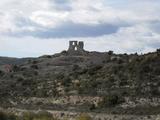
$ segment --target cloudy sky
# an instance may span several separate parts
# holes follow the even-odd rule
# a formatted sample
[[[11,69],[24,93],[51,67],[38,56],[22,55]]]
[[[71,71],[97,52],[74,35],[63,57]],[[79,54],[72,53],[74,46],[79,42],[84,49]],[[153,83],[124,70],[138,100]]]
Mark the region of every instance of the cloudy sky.
[[[81,40],[85,41],[85,49],[93,51],[105,51],[112,50],[118,53],[134,53],[136,52],[141,53],[145,53],[150,51],[154,51],[158,48],[160,48],[160,0],[1,0],[0,3],[0,56],[23,57],[32,57],[39,56],[45,54],[53,54],[61,51],[68,48],[68,40]]]

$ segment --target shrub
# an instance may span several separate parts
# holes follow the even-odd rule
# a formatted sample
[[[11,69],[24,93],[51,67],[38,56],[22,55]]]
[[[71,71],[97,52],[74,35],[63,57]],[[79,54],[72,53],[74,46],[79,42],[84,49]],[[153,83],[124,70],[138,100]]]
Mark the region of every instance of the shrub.
[[[38,71],[34,71],[34,75],[36,76],[39,75]]]
[[[32,64],[37,64],[39,62],[35,60],[34,61],[33,59]]]
[[[17,120],[17,117],[14,115],[10,113],[5,113],[1,111],[0,112],[0,120]]]
[[[4,74],[4,72],[0,70],[0,76],[3,76]]]
[[[90,104],[89,110],[91,110],[91,111],[95,109],[96,109],[96,108],[95,104]]]
[[[71,84],[71,80],[69,76],[63,76],[65,77],[61,80],[62,84],[62,85],[67,86],[69,86]]]
[[[109,51],[108,54],[109,55],[113,55],[114,52],[113,51]]]
[[[63,73],[57,73],[59,74],[55,74],[55,78],[59,80],[61,80],[65,77]]]
[[[103,66],[99,65],[95,65],[97,66],[94,66],[89,69],[88,70],[88,74],[90,75],[94,75],[95,73],[96,72],[101,69],[102,69]]]
[[[22,76],[18,76],[17,78],[17,82],[25,81],[24,80],[24,78]]]
[[[38,65],[31,65],[31,68],[36,69],[38,69]]]
[[[22,117],[23,119],[24,120],[55,120],[57,119],[53,118],[53,115],[47,112],[43,111],[36,113],[30,112],[24,113]]]
[[[52,56],[50,55],[46,55],[46,58],[52,58]]]
[[[158,86],[154,86],[153,88],[152,86],[151,93],[153,96],[160,96],[160,92],[158,88]]]
[[[141,72],[144,73],[148,73],[152,71],[151,67],[148,65],[144,65],[142,68]]]
[[[67,54],[67,52],[68,51],[64,50],[60,53],[63,54]]]
[[[123,103],[123,99],[121,98],[119,98],[121,97],[115,94],[111,94],[109,95],[108,95],[104,97],[103,98],[103,99],[99,104],[100,107],[113,107],[121,103],[122,101]]]
[[[20,70],[20,68],[16,65],[13,66],[13,71],[16,72]]]
[[[157,53],[160,53],[160,49],[157,49]]]
[[[52,55],[44,55],[40,57],[38,58],[52,58]]]
[[[92,118],[87,114],[81,114],[80,116],[75,119],[77,120],[92,120]]]
[[[80,69],[79,65],[75,65],[77,64],[73,65],[73,66],[72,70],[75,71],[79,70]]]

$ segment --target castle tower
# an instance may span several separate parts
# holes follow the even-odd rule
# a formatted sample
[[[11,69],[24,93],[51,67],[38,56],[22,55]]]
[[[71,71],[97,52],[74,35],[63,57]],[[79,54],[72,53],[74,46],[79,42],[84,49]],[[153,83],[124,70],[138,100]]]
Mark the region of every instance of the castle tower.
[[[68,51],[71,52],[80,52],[84,51],[84,42],[82,41],[69,41],[69,47]]]
[[[68,51],[76,51],[77,49],[78,41],[69,41],[69,47]]]
[[[80,51],[84,51],[84,42],[83,41],[79,41],[78,44],[78,49],[76,50]]]

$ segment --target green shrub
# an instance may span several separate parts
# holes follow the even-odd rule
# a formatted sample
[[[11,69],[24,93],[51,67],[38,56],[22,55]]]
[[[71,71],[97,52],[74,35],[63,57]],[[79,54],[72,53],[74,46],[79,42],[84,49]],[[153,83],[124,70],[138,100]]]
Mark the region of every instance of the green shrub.
[[[47,55],[44,57],[48,58],[52,58],[52,56],[51,55]]]
[[[54,117],[53,119],[53,115],[47,112],[43,111],[36,113],[31,112],[27,112],[23,114],[22,119],[25,120],[56,120]]]
[[[21,82],[24,81],[24,78],[20,76],[17,77],[17,82]]]
[[[103,98],[103,99],[99,104],[100,107],[113,107],[119,104],[124,101],[123,98],[122,98],[119,96],[115,94],[112,94],[108,95],[104,97]]]
[[[38,69],[38,65],[31,65],[31,68],[36,69]]]
[[[93,75],[104,66],[99,65],[95,65],[97,66],[94,66],[89,69],[88,68],[88,73],[89,75]]]
[[[18,120],[16,116],[10,113],[5,113],[1,111],[0,112],[0,120]]]
[[[80,116],[75,119],[77,120],[92,120],[92,118],[87,114],[81,114]]]
[[[0,76],[3,76],[4,74],[4,72],[0,70]]]
[[[73,66],[72,70],[75,71],[79,70],[80,69],[79,65],[75,65],[77,64],[73,65]]]
[[[66,52],[68,51],[64,50],[60,53],[64,55],[68,53]]]
[[[55,74],[55,78],[59,80],[61,80],[65,77],[63,73],[57,73],[59,74]]]
[[[115,53],[112,51],[108,51],[108,55],[113,55]]]
[[[34,61],[33,59],[32,64],[37,64],[39,62],[35,60]]]
[[[20,69],[21,68],[16,65],[14,65],[12,69],[13,69],[14,72],[16,72],[20,70]]]

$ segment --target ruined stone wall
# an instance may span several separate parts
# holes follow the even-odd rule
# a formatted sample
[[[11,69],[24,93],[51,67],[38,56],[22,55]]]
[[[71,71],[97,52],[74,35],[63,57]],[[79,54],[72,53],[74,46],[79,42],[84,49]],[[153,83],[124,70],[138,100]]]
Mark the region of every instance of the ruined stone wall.
[[[69,41],[69,47],[68,51],[71,52],[77,52],[75,51],[80,52],[84,51],[84,42],[82,41]]]

